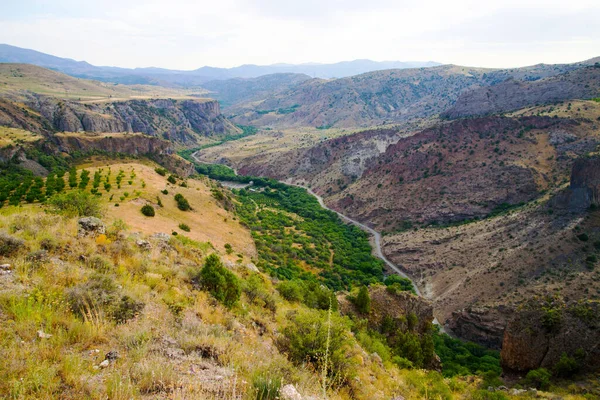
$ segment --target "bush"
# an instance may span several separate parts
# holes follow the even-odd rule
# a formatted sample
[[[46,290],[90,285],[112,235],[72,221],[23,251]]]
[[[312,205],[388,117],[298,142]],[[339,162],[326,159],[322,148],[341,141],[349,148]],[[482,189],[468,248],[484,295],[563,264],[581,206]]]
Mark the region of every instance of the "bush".
[[[280,391],[282,385],[282,381],[280,377],[267,377],[263,375],[259,375],[253,378],[253,386],[256,392],[255,400],[272,400],[279,399]]]
[[[184,223],[180,223],[179,226],[180,229],[186,232],[190,232],[191,231],[190,227],[186,224]]]
[[[331,313],[331,320],[328,324],[328,312],[323,310],[304,310],[287,314],[290,324],[282,330],[283,337],[279,344],[282,349],[287,352],[290,359],[297,364],[302,364],[307,362],[320,372],[325,367],[328,375],[335,382],[342,383],[352,375],[352,365],[350,359],[346,357],[346,349],[350,346],[349,335],[349,323],[347,319],[340,316],[336,313]],[[325,359],[327,353],[328,359]]]
[[[281,296],[288,301],[293,302],[298,302],[304,299],[303,293],[304,291],[302,283],[294,280],[284,281],[280,283],[277,287],[277,289]]]
[[[191,210],[191,208],[188,201],[187,200],[184,196],[180,194],[176,194],[174,197],[177,204],[178,209],[185,211]]]
[[[547,369],[543,368],[538,369],[529,371],[526,376],[523,382],[524,384],[540,389],[544,390],[548,389],[550,385],[551,373]]]
[[[90,216],[99,217],[102,215],[100,202],[97,196],[95,196],[85,191],[79,190],[74,190],[64,194],[57,194],[50,198],[49,203],[54,209],[57,212],[71,216]]]
[[[155,168],[155,172],[162,176],[166,176],[167,170],[164,168],[163,168],[157,167],[159,168]]]
[[[226,243],[224,246],[225,249],[227,254],[231,254],[233,251],[233,249],[231,245],[232,244]]]
[[[141,213],[146,216],[149,217],[153,217],[155,216],[155,212],[154,208],[150,205],[144,205],[141,209]]]
[[[570,377],[577,373],[580,367],[579,362],[575,358],[567,356],[567,354],[563,352],[559,361],[554,365],[553,370],[556,376],[566,378]]]
[[[128,296],[123,296],[113,307],[111,314],[112,319],[117,323],[120,324],[124,323],[131,319],[135,318],[141,312],[144,307],[144,303],[135,301]]]
[[[25,242],[18,238],[12,236],[4,232],[0,232],[0,256],[8,256],[16,252],[25,246]]]
[[[170,175],[167,179],[168,182],[172,184],[176,184],[177,180],[174,175]]]
[[[231,307],[239,300],[241,291],[238,278],[224,267],[219,257],[215,254],[211,254],[206,260],[204,266],[197,277],[203,288],[209,291],[211,295],[226,306]]]
[[[355,304],[360,312],[364,314],[368,314],[370,311],[370,306],[371,300],[369,294],[368,289],[366,286],[362,286],[355,300]]]

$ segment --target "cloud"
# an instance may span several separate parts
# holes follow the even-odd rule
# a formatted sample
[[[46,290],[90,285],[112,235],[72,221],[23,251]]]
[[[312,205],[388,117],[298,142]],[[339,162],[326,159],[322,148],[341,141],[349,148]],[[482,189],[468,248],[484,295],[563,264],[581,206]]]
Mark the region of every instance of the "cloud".
[[[204,65],[233,66],[246,63],[267,64],[281,62],[330,62],[361,58],[380,60],[429,60],[479,66],[516,66],[544,62],[569,62],[597,56],[600,50],[600,2],[587,0],[568,3],[556,0],[499,0],[483,2],[472,0],[410,2],[385,0],[360,1],[356,0],[309,0],[292,2],[272,0],[231,0],[209,1],[173,0],[121,0],[89,1],[57,0],[51,3],[31,0],[10,3],[9,8],[0,18],[0,41],[65,57],[85,60],[97,65],[113,65],[129,67],[152,66],[182,69],[194,69]]]

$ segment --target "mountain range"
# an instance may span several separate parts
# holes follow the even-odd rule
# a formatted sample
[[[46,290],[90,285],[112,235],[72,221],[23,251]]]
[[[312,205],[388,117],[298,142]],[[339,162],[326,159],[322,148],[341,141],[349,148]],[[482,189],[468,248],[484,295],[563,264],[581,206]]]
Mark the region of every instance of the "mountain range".
[[[206,66],[191,71],[175,70],[151,67],[145,68],[125,68],[105,66],[95,66],[87,62],[58,57],[33,50],[21,48],[5,44],[0,44],[0,63],[23,63],[32,64],[59,71],[72,76],[109,82],[128,84],[147,84],[182,87],[193,87],[212,80],[219,80],[235,78],[253,78],[268,74],[285,73],[305,74],[314,77],[329,79],[349,76],[377,70],[430,67],[442,64],[430,61],[425,62],[413,61],[404,62],[398,61],[390,61],[378,62],[364,59],[351,61],[346,61],[330,64],[309,63],[301,64],[290,64],[256,65],[248,64],[231,68],[221,68]]]

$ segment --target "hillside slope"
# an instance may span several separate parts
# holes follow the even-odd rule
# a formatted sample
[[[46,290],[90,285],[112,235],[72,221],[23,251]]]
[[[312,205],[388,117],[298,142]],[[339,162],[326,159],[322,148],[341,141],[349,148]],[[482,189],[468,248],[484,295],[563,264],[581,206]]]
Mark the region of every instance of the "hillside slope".
[[[255,101],[233,107],[227,111],[237,123],[276,127],[296,127],[300,126],[327,127],[345,127],[370,126],[388,123],[408,121],[415,118],[427,118],[441,113],[452,106],[461,93],[482,86],[496,85],[510,78],[527,81],[533,81],[589,66],[593,60],[575,64],[549,65],[542,64],[524,68],[506,69],[487,69],[447,65],[430,68],[378,71],[336,80],[327,80],[317,79],[309,80],[277,95],[264,97],[262,101]]]
[[[531,106],[555,103],[575,99],[591,99],[600,96],[600,62],[594,66],[580,69],[556,76],[536,81],[520,81],[512,79],[493,86],[473,90],[463,93],[452,107],[441,115],[445,118],[456,118],[478,116],[508,112]]]

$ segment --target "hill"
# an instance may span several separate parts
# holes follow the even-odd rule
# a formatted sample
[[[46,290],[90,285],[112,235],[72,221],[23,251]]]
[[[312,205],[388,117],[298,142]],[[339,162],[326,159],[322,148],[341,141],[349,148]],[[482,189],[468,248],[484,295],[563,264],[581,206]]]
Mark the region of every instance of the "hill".
[[[293,127],[308,126],[324,128],[335,127],[341,128],[354,127],[363,127],[394,123],[402,123],[420,118],[427,118],[438,115],[454,105],[461,94],[480,87],[494,86],[508,79],[533,81],[589,66],[591,61],[581,63],[558,65],[537,65],[529,67],[512,69],[487,69],[447,65],[429,68],[378,71],[336,80],[315,79],[306,81],[278,94],[266,96],[260,102],[256,97],[246,104],[242,103],[227,110],[227,114],[237,123],[273,127]]]
[[[534,81],[522,81],[511,79],[490,87],[480,88],[463,93],[452,107],[442,114],[442,118],[457,118],[478,116],[508,112],[531,106],[556,103],[574,99],[589,99],[600,97],[600,62],[595,65],[552,77]]]
[[[164,88],[158,86],[109,84],[97,81],[74,78],[68,75],[33,65],[25,64],[18,64],[0,63],[0,96],[20,97],[20,92],[26,91],[59,98],[87,102],[117,101],[121,100],[161,98],[169,97],[176,98],[191,98],[191,92]]]
[[[304,74],[315,77],[328,78],[349,76],[371,71],[393,68],[413,68],[434,66],[440,64],[433,62],[403,62],[395,61],[377,62],[369,60],[358,60],[329,64],[319,64],[313,63],[296,65],[292,64],[276,64],[264,66],[256,65],[246,65],[230,68],[218,68],[206,66],[191,71],[171,70],[160,68],[137,68],[133,69],[114,67],[106,67],[94,66],[86,62],[57,57],[32,50],[17,47],[4,44],[0,44],[0,63],[26,63],[56,70],[77,77],[126,84],[147,84],[180,87],[197,87],[208,81],[238,78],[254,78],[264,75],[285,73]]]

